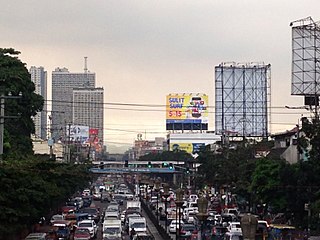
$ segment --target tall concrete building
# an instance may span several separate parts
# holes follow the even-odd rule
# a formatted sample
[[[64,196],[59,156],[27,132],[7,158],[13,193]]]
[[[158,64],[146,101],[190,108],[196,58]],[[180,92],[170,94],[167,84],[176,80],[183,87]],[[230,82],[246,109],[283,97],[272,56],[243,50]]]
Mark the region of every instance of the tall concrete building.
[[[43,67],[39,67],[31,66],[29,72],[31,76],[31,80],[35,85],[35,93],[39,94],[40,95],[45,99],[43,100],[47,100],[47,73],[44,69]],[[32,117],[35,125],[35,137],[38,138],[45,140],[48,138],[47,119],[47,101],[45,101],[44,104],[43,110],[42,112],[38,112],[36,116]]]
[[[78,88],[95,88],[95,73],[86,72],[82,73],[70,73],[67,68],[56,68],[52,73],[52,114],[51,118],[52,120],[51,124],[52,132],[52,136],[55,141],[65,136],[66,124],[73,124],[73,89]]]
[[[103,141],[103,124],[104,104],[103,106],[104,100],[104,88],[73,88],[73,125],[80,125],[89,126],[89,128],[98,129],[98,136],[99,140]]]

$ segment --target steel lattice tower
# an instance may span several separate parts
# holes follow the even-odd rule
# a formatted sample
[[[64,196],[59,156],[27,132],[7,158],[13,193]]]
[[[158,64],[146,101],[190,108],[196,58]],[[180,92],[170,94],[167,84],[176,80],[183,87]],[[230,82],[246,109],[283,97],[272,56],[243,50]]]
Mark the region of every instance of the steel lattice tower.
[[[215,67],[215,126],[217,134],[242,137],[268,137],[268,119],[270,118],[270,114],[268,111],[271,101],[270,97],[271,79],[271,64],[266,65],[262,63],[247,63],[243,64],[237,63],[221,63],[220,65]]]

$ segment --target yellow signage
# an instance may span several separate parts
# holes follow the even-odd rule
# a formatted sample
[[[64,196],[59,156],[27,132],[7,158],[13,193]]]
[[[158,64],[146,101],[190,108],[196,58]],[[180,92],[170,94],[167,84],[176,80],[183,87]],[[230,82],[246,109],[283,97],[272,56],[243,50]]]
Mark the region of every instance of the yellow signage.
[[[187,153],[192,153],[193,151],[193,144],[191,143],[170,143],[170,150],[173,151],[177,150],[184,151],[189,152]]]

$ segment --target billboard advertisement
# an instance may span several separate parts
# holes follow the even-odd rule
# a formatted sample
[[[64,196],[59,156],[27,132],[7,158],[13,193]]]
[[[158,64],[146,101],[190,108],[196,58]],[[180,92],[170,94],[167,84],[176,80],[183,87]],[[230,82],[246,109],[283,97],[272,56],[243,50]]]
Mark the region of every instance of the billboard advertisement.
[[[90,136],[93,135],[97,136],[99,131],[99,129],[95,128],[90,128],[89,130],[89,134]]]
[[[89,137],[89,126],[73,125],[67,125],[66,130],[67,136],[69,139],[69,141],[76,142],[85,142]]]
[[[186,151],[188,153],[195,153],[199,151],[200,151],[201,147],[204,147],[205,145],[205,143],[188,143],[184,142],[186,143],[170,143],[170,151],[180,150],[181,151]]]
[[[170,94],[166,96],[166,120],[167,124],[170,123],[195,124],[199,124],[208,123],[208,96],[204,94]]]

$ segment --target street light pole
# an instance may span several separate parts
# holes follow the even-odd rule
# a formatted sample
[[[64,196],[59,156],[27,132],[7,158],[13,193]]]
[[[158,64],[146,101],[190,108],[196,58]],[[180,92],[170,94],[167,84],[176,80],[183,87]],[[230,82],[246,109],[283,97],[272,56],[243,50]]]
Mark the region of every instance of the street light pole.
[[[181,213],[180,215],[181,208],[183,204],[183,192],[184,192],[180,187],[176,192],[176,208],[177,208],[176,212],[178,215],[178,223],[179,229],[176,228],[176,239],[180,239],[181,222]]]
[[[157,196],[156,209],[157,220],[159,223],[159,208],[158,204],[159,200],[159,195],[160,185],[161,181],[158,179],[156,179],[155,182],[155,190],[157,195],[155,196]]]
[[[206,220],[208,216],[207,211],[208,205],[208,201],[205,196],[201,196],[197,201],[199,212],[197,215],[197,216],[200,221],[201,226],[200,231],[200,239],[204,239],[203,234],[204,236],[204,226],[205,220]]]
[[[253,240],[255,239],[258,223],[258,221],[256,217],[250,214],[245,214],[247,215],[242,216],[241,221],[241,228],[244,240]]]
[[[165,229],[167,233],[167,227],[168,223],[167,218],[168,217],[167,214],[168,216],[167,209],[167,199],[169,196],[169,186],[167,183],[163,186],[164,192],[164,194],[163,194],[165,198]]]

